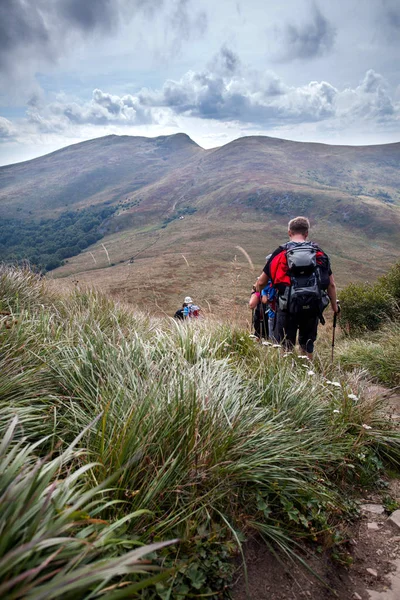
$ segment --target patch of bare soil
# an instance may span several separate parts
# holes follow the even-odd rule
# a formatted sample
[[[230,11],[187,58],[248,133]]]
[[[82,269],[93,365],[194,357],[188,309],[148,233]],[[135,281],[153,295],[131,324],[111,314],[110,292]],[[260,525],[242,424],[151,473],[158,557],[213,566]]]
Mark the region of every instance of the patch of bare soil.
[[[305,569],[285,558],[276,558],[261,540],[253,539],[247,544],[245,552],[248,580],[248,588],[242,571],[234,587],[232,595],[234,600],[302,600],[309,598],[316,600],[372,600],[371,591],[387,593],[373,597],[379,600],[397,600],[400,596],[391,596],[391,574],[395,574],[400,558],[400,529],[390,522],[387,514],[376,514],[365,510],[361,519],[353,528],[346,549],[352,559],[352,565],[345,566],[333,560],[327,553],[320,557],[304,558],[316,574],[324,581],[325,585]],[[365,498],[366,503],[375,506],[376,497]],[[397,493],[400,489],[400,482],[396,481]]]
[[[362,500],[362,518],[351,528],[345,550],[351,558],[351,564],[345,566],[334,560],[326,553],[320,557],[302,555],[312,570],[324,581],[325,585],[316,577],[289,559],[275,556],[260,539],[252,539],[245,546],[248,586],[242,568],[232,591],[233,600],[303,600],[309,598],[316,600],[400,600],[400,527],[391,522],[381,503],[381,496],[377,494],[368,494]],[[373,386],[370,395],[385,395],[388,399],[388,409],[393,419],[400,419],[400,395],[391,394],[384,388]],[[388,495],[400,504],[400,480],[392,480],[387,491],[383,495]]]

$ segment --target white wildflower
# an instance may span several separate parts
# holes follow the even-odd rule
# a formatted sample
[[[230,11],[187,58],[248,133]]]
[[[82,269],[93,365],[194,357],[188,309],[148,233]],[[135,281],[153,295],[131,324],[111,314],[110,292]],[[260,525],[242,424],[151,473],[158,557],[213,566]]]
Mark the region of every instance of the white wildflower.
[[[299,355],[298,358],[301,359],[310,360],[308,356],[306,355]]]
[[[349,398],[355,401],[358,401],[358,397],[354,394],[350,393],[352,394],[348,394],[348,398]]]
[[[341,387],[341,384],[339,382],[333,381],[327,381],[327,383],[332,385],[336,387]]]
[[[281,345],[279,344],[273,344],[273,347],[276,348],[281,348]]]
[[[340,414],[340,411],[336,409],[332,411],[334,412],[332,413],[339,414]]]
[[[308,370],[307,373],[308,375],[313,376],[315,375],[315,372],[312,370]]]
[[[366,424],[363,424],[362,427],[366,430],[371,430],[372,428],[372,427]]]
[[[304,364],[300,365],[302,366],[306,369],[309,369],[309,365]]]
[[[263,340],[262,345],[267,346],[271,346],[272,344],[270,342],[264,341]]]
[[[257,339],[257,336],[253,334],[249,334],[249,337],[253,339]]]

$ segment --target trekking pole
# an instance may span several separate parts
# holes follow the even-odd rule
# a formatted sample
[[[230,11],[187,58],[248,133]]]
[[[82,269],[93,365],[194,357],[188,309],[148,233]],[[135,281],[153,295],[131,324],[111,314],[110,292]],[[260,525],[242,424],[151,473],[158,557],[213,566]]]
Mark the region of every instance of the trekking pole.
[[[339,311],[334,313],[333,325],[332,340],[331,359],[332,365],[333,363],[334,355],[335,335],[336,328],[337,324],[337,319],[338,315],[340,312],[340,307],[339,302],[337,302],[338,310]]]

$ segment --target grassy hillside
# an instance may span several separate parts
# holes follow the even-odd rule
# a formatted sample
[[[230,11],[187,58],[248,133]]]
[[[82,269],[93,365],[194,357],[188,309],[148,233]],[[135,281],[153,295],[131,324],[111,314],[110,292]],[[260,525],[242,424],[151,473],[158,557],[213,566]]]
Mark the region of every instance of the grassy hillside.
[[[305,542],[311,552],[319,547],[343,553],[344,522],[357,514],[353,491],[373,485],[384,473],[384,465],[397,465],[400,459],[400,438],[381,401],[366,396],[361,381],[334,371],[325,377],[302,356],[282,355],[278,347],[256,345],[243,330],[225,322],[185,324],[152,320],[97,293],[77,291],[61,294],[58,287],[19,269],[0,269],[0,389],[2,404],[0,415],[0,488],[15,500],[0,507],[2,534],[0,591],[7,592],[12,576],[14,597],[22,598],[28,589],[31,597],[96,598],[174,598],[205,594],[212,598],[228,598],[232,571],[232,558],[238,554],[241,541],[258,531],[272,547],[294,555]],[[152,564],[170,568],[167,580],[145,590],[136,589],[145,576],[133,559],[150,550],[140,544],[176,539],[180,541],[154,555]],[[21,490],[21,476],[33,483]]]
[[[330,254],[339,285],[355,280],[376,279],[400,254],[400,203],[399,186],[400,144],[363,147],[333,146],[295,142],[263,137],[242,138],[214,150],[203,150],[184,134],[153,139],[110,136],[73,146],[33,161],[0,168],[0,214],[18,219],[59,218],[68,207],[93,209],[94,205],[111,206],[116,211],[101,226],[98,233],[106,237],[53,273],[55,277],[65,276],[101,286],[104,290],[136,304],[171,313],[187,294],[194,295],[203,306],[214,305],[216,312],[230,310],[233,295],[243,304],[253,281],[262,268],[265,255],[285,240],[287,220],[299,213],[309,216],[313,225],[312,236]],[[253,271],[237,247],[244,247],[256,267]],[[238,261],[230,265],[236,254]]]
[[[36,219],[40,217],[54,217],[66,209],[86,207],[107,201],[116,204],[121,201],[126,201],[128,194],[159,179],[169,171],[188,161],[198,153],[202,153],[202,149],[183,133],[172,136],[164,136],[152,138],[113,135],[73,145],[39,158],[14,165],[0,167],[0,215],[7,218],[18,217]]]

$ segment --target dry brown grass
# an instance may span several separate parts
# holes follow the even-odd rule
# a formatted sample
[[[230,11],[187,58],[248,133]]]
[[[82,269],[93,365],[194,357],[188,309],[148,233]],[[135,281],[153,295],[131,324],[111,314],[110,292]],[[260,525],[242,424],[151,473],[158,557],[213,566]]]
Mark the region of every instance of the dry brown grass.
[[[95,285],[114,296],[156,313],[162,311],[171,315],[182,302],[184,296],[190,294],[203,308],[209,303],[215,313],[230,313],[232,306],[245,318],[251,287],[265,264],[265,256],[285,240],[285,225],[276,221],[256,222],[212,220],[193,215],[184,220],[171,223],[167,228],[153,231],[124,231],[107,237],[103,242],[109,252],[110,260],[115,266],[109,267],[106,254],[100,243],[76,257],[69,259],[68,264],[49,275],[53,277],[67,277],[86,284]],[[371,242],[365,235],[357,235],[356,242],[352,233],[342,226],[321,222],[314,227],[312,238],[319,242],[330,255],[337,283],[341,288],[350,281],[375,280],[385,269],[385,265],[392,263],[394,256],[393,247],[383,240],[373,246],[374,260],[370,262]],[[245,249],[254,264],[253,272],[247,260],[235,246],[239,245]],[[235,287],[232,278],[232,262],[236,254],[236,266]],[[131,256],[135,256],[133,263],[128,263]],[[97,258],[95,264],[90,252]]]

